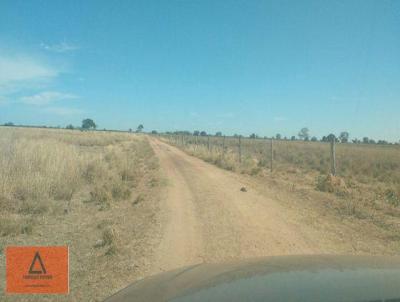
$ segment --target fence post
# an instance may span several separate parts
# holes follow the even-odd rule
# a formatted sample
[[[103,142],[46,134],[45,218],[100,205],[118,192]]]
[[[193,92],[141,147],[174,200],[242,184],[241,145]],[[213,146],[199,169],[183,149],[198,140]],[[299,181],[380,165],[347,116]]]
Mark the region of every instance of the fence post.
[[[225,152],[225,140],[226,136],[224,134],[222,144],[222,156],[224,156]]]
[[[273,164],[274,156],[273,143],[273,139],[271,136],[270,143],[270,153],[271,151],[270,158],[270,170],[272,173],[273,169]]]
[[[242,161],[242,157],[241,142],[241,137],[239,134],[239,142],[238,146],[239,152],[239,163],[243,162]]]
[[[210,151],[210,135],[208,135],[207,138],[207,147],[209,153]]]
[[[333,136],[331,140],[330,146],[331,160],[331,174],[334,176],[336,176],[336,153],[335,142],[336,138]]]

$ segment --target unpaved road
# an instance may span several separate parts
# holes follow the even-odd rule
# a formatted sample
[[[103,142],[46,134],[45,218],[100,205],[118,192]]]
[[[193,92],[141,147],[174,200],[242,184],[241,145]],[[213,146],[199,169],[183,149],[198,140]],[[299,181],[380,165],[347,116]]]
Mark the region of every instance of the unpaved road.
[[[284,207],[270,197],[263,195],[242,181],[241,176],[218,168],[199,159],[193,157],[174,147],[155,139],[151,139],[151,144],[160,161],[161,168],[168,182],[162,202],[163,224],[160,246],[155,253],[154,268],[154,273],[201,262],[217,262],[234,259],[273,255],[302,254],[321,253],[325,251],[319,246],[317,238],[296,222],[296,213]],[[246,187],[247,192],[240,191],[241,187]]]

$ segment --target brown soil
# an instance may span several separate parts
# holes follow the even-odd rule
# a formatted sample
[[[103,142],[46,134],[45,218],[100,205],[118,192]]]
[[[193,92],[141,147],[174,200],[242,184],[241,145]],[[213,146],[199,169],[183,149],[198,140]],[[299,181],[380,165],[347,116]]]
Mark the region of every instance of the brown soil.
[[[290,188],[282,189],[282,184],[270,179],[264,183],[256,178],[237,174],[221,169],[189,155],[178,149],[153,138],[151,144],[160,160],[161,167],[168,181],[164,198],[161,202],[162,228],[161,242],[155,253],[153,273],[191,264],[205,262],[217,262],[234,259],[273,255],[304,254],[371,254],[394,253],[385,248],[384,239],[377,227],[355,219],[349,219],[339,215],[330,202],[320,202],[330,194]],[[345,185],[339,181],[334,183],[344,189]],[[246,187],[246,193],[240,190]]]

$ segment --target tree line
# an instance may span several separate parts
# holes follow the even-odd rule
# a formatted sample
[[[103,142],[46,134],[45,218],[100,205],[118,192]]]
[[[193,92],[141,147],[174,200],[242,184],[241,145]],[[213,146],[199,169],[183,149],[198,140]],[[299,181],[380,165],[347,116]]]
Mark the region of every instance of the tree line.
[[[296,141],[329,142],[333,141],[343,143],[366,144],[378,144],[380,145],[393,144],[385,140],[375,140],[368,137],[364,137],[361,139],[356,138],[350,139],[350,135],[348,131],[343,131],[338,135],[331,133],[327,135],[323,136],[319,139],[315,136],[311,136],[309,128],[305,127],[302,127],[296,136],[294,135],[290,137],[283,136],[279,133],[272,137],[260,136],[254,133],[250,134],[247,138],[254,139],[258,139],[262,138],[266,139],[287,140]],[[168,131],[164,134],[173,135],[198,136],[211,136],[220,137],[224,136],[222,132],[218,131],[214,134],[210,134],[205,131],[197,130],[192,132],[185,130],[183,131]],[[87,118],[82,120],[81,126],[73,126],[71,123],[64,128],[67,129],[94,130],[98,128],[97,124],[95,123],[93,119]],[[134,132],[139,133],[143,132],[144,128],[143,124],[139,124]],[[3,126],[17,126],[11,122],[3,123]],[[241,137],[244,138],[245,136],[239,134],[235,134],[232,136],[237,138]],[[60,126],[54,127],[40,126],[44,128],[61,128]],[[150,134],[158,134],[157,130],[152,130]],[[131,127],[127,132],[133,132]],[[399,145],[399,142],[394,143]]]
[[[278,133],[274,136],[270,137],[266,136],[260,136],[254,133],[250,134],[247,138],[254,139],[265,139],[286,140],[294,141],[331,142],[333,139],[336,142],[344,143],[365,144],[392,144],[385,140],[376,140],[365,137],[361,139],[355,138],[350,140],[350,135],[348,131],[343,131],[338,135],[331,133],[327,135],[323,136],[319,139],[315,136],[311,136],[308,128],[304,127],[298,132],[297,136],[290,136],[292,137],[283,136]],[[210,134],[205,131],[196,130],[192,132],[190,131],[167,131],[166,134],[171,135],[199,136],[211,136],[220,137],[224,136],[222,132],[218,131],[214,134]],[[245,136],[238,134],[234,134],[233,137],[240,137],[244,138]]]

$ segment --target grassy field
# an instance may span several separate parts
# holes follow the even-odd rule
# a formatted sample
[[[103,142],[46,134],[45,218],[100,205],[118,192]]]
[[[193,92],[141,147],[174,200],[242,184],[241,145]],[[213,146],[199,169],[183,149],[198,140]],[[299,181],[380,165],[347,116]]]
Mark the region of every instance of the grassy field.
[[[93,131],[0,127],[0,280],[5,280],[5,262],[4,247],[11,245],[68,245],[70,249],[70,294],[66,296],[4,296],[5,281],[0,283],[0,301],[100,301],[131,282],[154,272],[153,253],[158,249],[163,230],[162,224],[170,213],[162,210],[162,193],[167,181],[161,177],[162,169],[146,135]],[[244,174],[245,178],[261,184],[259,189],[268,188],[270,196],[289,207],[296,206],[333,216],[336,224],[332,225],[325,221],[330,228],[343,224],[352,227],[357,226],[366,232],[374,228],[375,238],[389,246],[387,254],[397,254],[400,246],[400,174],[400,146],[337,144],[338,178],[329,178],[329,144],[320,142],[274,141],[274,157],[273,172],[269,171],[271,154],[269,141],[258,139],[241,139],[241,160],[239,160],[238,140],[234,138],[200,137],[163,136],[161,138],[191,154],[225,169]],[[319,220],[311,217],[304,222],[312,226]],[[379,253],[380,249],[364,249],[369,253]],[[355,238],[353,244],[360,248]],[[320,221],[315,228],[321,228]]]
[[[132,134],[124,133],[87,132],[65,130],[26,129],[20,128],[0,128],[0,236],[1,258],[0,279],[5,281],[4,256],[4,247],[11,245],[68,245],[70,249],[71,277],[71,293],[66,300],[85,301],[94,301],[101,300],[145,271],[146,264],[141,262],[141,255],[135,255],[137,251],[145,252],[145,248],[138,248],[144,240],[148,231],[154,226],[154,215],[157,211],[157,193],[160,182],[158,176],[158,162],[146,138]],[[0,296],[0,300],[14,299],[20,301],[22,297]],[[47,298],[30,296],[25,299],[43,301]],[[0,286],[5,286],[3,281]]]
[[[230,137],[210,137],[209,142],[207,137],[200,137],[188,136],[184,137],[182,146],[182,137],[169,137],[169,140],[191,152],[196,154],[208,161],[213,162],[225,168],[251,174],[257,174],[265,168],[269,169],[271,156],[270,140],[241,138],[241,163],[239,162],[238,139]],[[337,169],[338,175],[350,181],[355,180],[367,184],[376,182],[396,186],[400,186],[400,145],[378,145],[344,144],[337,143],[336,147]],[[322,174],[328,174],[330,170],[330,143],[296,141],[274,140],[273,144],[274,154],[274,171],[289,171],[293,169],[299,169],[303,172],[318,172]]]
[[[392,217],[400,217],[400,145],[390,145],[336,144],[337,172],[337,178],[333,179],[329,177],[330,171],[330,144],[321,142],[274,140],[273,145],[274,155],[273,172],[270,171],[271,155],[270,140],[241,138],[241,160],[239,160],[239,143],[238,138],[228,137],[204,137],[172,135],[173,136],[163,136],[165,140],[179,147],[188,153],[225,169],[251,175],[258,178],[267,177],[286,181],[288,189],[303,187],[319,191],[327,191],[334,194],[339,200],[340,212],[361,218],[368,218],[388,229],[399,230],[399,223],[393,221]]]

